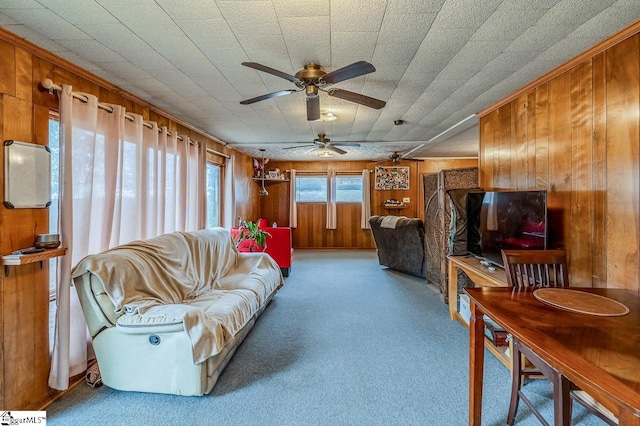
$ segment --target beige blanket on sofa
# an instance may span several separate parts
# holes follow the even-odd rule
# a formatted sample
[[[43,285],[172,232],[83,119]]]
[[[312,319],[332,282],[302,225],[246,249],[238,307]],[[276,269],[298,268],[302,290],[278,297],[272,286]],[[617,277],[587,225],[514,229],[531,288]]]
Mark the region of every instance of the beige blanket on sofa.
[[[73,278],[88,271],[99,277],[118,313],[148,317],[166,317],[182,319],[192,344],[194,363],[198,363],[220,352],[224,346],[252,317],[274,288],[282,284],[279,266],[267,255],[257,254],[248,256],[239,254],[228,231],[220,228],[185,233],[179,232],[163,235],[144,241],[135,241],[83,259],[78,263],[72,272]],[[248,285],[239,285],[246,280]]]

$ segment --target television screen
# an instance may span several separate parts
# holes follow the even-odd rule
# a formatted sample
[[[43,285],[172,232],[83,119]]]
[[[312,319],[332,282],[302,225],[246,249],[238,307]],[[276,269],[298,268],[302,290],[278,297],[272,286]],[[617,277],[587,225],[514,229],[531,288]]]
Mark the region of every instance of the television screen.
[[[547,191],[502,191],[469,193],[467,203],[469,223],[468,234],[468,249],[470,253],[499,266],[503,267],[501,249],[547,249]]]

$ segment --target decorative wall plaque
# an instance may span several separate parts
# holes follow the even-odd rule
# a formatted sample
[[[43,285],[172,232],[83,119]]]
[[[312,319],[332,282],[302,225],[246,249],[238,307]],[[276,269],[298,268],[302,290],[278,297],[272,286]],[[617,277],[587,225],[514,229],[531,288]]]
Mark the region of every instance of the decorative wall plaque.
[[[409,167],[390,166],[392,167],[377,166],[379,167],[375,167],[375,184],[374,188],[377,190],[408,190],[409,188],[410,176]]]

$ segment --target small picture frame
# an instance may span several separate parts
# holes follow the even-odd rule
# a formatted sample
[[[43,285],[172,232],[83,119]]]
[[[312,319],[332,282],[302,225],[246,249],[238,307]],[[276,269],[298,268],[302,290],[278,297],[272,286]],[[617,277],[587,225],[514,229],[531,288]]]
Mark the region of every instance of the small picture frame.
[[[271,179],[279,179],[279,173],[275,171],[269,171],[268,174],[268,178]]]

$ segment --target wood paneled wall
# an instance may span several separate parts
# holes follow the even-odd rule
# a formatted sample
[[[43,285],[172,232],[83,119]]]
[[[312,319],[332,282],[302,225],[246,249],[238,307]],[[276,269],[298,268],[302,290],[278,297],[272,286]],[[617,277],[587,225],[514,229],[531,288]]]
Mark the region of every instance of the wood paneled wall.
[[[49,111],[58,109],[58,98],[39,88],[39,82],[48,77],[58,84],[71,84],[75,90],[97,95],[100,101],[124,105],[127,109],[200,142],[218,151],[232,153],[231,149],[219,143],[181,120],[120,92],[112,85],[39,48],[0,29],[0,140],[13,139],[47,145]],[[50,365],[49,344],[49,276],[48,263],[44,261],[42,269],[38,263],[11,268],[9,276],[0,275],[0,405],[3,409],[26,410],[39,408],[56,395],[47,385]],[[9,209],[0,205],[0,255],[33,245],[36,233],[48,233],[48,209]],[[247,215],[257,213],[257,190],[250,178],[252,174],[251,159],[236,152],[236,199],[238,212]],[[0,196],[4,198],[2,176],[0,172]],[[0,150],[0,165],[4,160],[4,150]]]
[[[635,34],[591,55],[559,75],[543,81],[503,105],[488,111],[480,117],[480,184],[487,189],[547,189],[550,221],[551,246],[564,248],[568,251],[571,286],[618,287],[639,291],[640,185],[640,37],[636,23]]]
[[[298,208],[298,227],[293,231],[294,247],[299,248],[375,248],[370,230],[360,228],[361,208],[359,204],[337,204],[338,230],[325,230],[326,218],[326,203],[299,203]],[[477,159],[439,159],[420,162],[405,161],[400,165],[410,167],[410,184],[408,190],[373,190],[374,174],[371,175],[371,215],[399,215],[423,218],[424,204],[421,174],[436,172],[445,169],[477,166]],[[290,182],[267,183],[265,185],[270,195],[260,197],[260,216],[284,226],[289,225]],[[282,171],[295,169],[299,172],[310,171],[325,172],[330,169],[338,171],[351,171],[359,175],[364,168],[373,171],[375,166],[392,166],[392,162],[374,163],[366,161],[336,161],[284,162],[273,161],[268,164],[267,170],[278,168]],[[406,209],[398,211],[384,209],[383,202],[388,199],[401,200],[406,197],[410,199]]]

